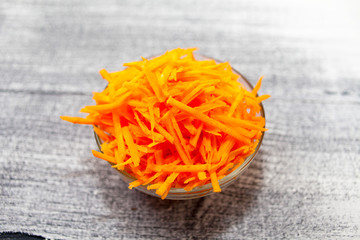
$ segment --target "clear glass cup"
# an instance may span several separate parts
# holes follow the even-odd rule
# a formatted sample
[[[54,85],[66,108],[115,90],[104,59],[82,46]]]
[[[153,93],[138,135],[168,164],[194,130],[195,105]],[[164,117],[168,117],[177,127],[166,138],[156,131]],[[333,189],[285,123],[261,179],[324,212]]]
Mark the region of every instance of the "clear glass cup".
[[[211,183],[209,183],[204,185],[193,188],[191,191],[187,191],[182,188],[171,188],[166,198],[172,200],[184,200],[198,198],[203,197],[209,195],[213,193],[213,188]],[[246,158],[242,164],[233,171],[223,178],[219,180],[219,184],[222,190],[236,180],[239,175],[243,173],[254,159],[262,143],[263,138],[265,133],[263,131],[262,135],[254,152]],[[243,84],[243,85],[247,90],[251,91],[253,88],[252,84],[242,75],[236,70],[232,69],[235,73],[239,75],[238,81]],[[137,179],[126,172],[118,169],[122,180],[128,184],[136,180]],[[160,198],[161,196],[157,195],[154,190],[148,190],[146,185],[141,185],[135,188],[135,189],[152,196]],[[198,54],[194,54],[197,60],[212,59],[219,63],[221,61]],[[101,140],[98,135],[94,132],[96,142],[100,151],[101,151]],[[265,114],[263,105],[264,104],[260,103],[261,110],[259,115],[265,118]]]

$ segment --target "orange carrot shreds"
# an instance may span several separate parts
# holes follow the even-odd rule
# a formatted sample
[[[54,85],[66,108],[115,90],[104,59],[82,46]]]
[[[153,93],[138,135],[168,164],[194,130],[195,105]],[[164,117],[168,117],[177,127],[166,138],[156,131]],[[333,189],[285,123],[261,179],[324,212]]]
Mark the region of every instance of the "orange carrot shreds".
[[[233,126],[237,126],[249,129],[251,129],[263,131],[267,131],[267,129],[263,128],[263,127],[253,123],[251,121],[230,117],[223,115],[212,115],[211,117],[225,124],[230,124]]]
[[[116,164],[116,162],[115,158],[108,155],[106,155],[102,153],[98,152],[94,150],[92,150],[93,155],[98,158],[100,158],[113,164]]]
[[[129,92],[124,94],[116,101],[117,102],[106,104],[92,106],[88,106],[82,109],[81,111],[87,113],[96,112],[101,113],[105,113],[110,112],[113,110],[115,110],[122,105],[125,99],[131,95],[131,93]]]
[[[94,131],[102,140],[106,142],[110,141],[110,136],[104,132],[104,131],[99,128],[95,126],[94,127]]]
[[[130,183],[129,182],[129,187],[127,188],[131,189],[135,187],[141,186],[140,185],[144,182],[141,180],[136,180],[134,181]]]
[[[223,136],[217,131],[208,129],[204,129],[203,131],[210,134],[217,136],[221,136],[219,137]]]
[[[255,152],[266,128],[261,103],[271,96],[258,94],[262,80],[262,76],[251,91],[244,85],[237,81],[239,77],[232,69],[228,62],[218,63],[212,59],[198,60],[194,57],[195,48],[183,49],[177,48],[151,59],[142,58],[138,61],[124,63],[125,70],[109,72],[104,69],[100,71],[101,76],[107,81],[108,85],[103,91],[92,93],[96,104],[83,107],[80,112],[87,114],[86,118],[62,116],[60,118],[71,123],[92,125],[95,133],[100,141],[101,152],[92,150],[93,155],[110,163],[112,167],[133,178],[128,188],[145,188],[156,193],[163,199],[172,194],[172,189],[179,188],[190,191],[209,183],[214,192],[220,192],[222,179],[243,165],[251,154]]]
[[[170,184],[167,189],[166,189],[164,193],[161,197],[162,200],[164,200],[167,196],[172,187]]]
[[[110,148],[109,144],[106,143],[108,142],[103,142],[105,143],[101,144],[101,152],[105,154],[105,155],[109,155],[111,156],[114,152],[115,158],[116,159],[118,159],[117,155],[118,153],[118,151],[114,151],[114,150]]]
[[[174,137],[168,132],[159,124],[156,121],[154,126],[157,131],[164,136],[165,140],[166,138],[172,145],[174,142]],[[141,113],[144,117],[146,120],[151,121],[149,115],[144,113]]]
[[[146,69],[150,70],[151,71],[155,69],[158,69],[163,65],[169,62],[169,55],[165,53],[164,55],[157,57],[154,58],[150,61],[146,62],[147,64]]]
[[[110,74],[108,73],[106,69],[103,69],[99,71],[99,72],[103,78],[109,82],[110,83],[112,82],[112,78]]]
[[[61,119],[72,123],[79,124],[88,124],[92,125],[94,124],[98,124],[98,120],[94,119],[89,119],[78,117],[62,116],[60,116]]]
[[[98,104],[105,104],[110,103],[111,100],[110,97],[102,93],[94,92],[93,93],[93,98],[96,102]]]
[[[169,115],[171,123],[180,142],[183,147],[186,154],[189,160],[190,158],[191,160],[190,154],[187,147],[186,148],[187,144],[180,129],[178,124],[176,120],[172,114]]]
[[[159,172],[179,172],[177,173],[186,172],[201,172],[207,170],[209,166],[206,164],[200,164],[196,165],[168,165],[156,166],[155,164],[154,169],[157,170]]]
[[[185,164],[191,164],[189,157],[184,148],[184,146],[182,146],[180,141],[172,125],[171,121],[170,121],[166,123],[167,130],[168,130],[170,134],[174,137],[174,146],[177,151],[179,155],[179,156]]]
[[[161,115],[159,107],[155,106],[153,106],[153,108],[154,114],[157,119],[159,119]]]
[[[206,178],[206,173],[204,172],[198,172],[198,175],[197,175],[200,181],[201,180],[205,180]]]
[[[210,104],[210,102],[206,104],[202,104],[201,106],[195,107],[193,108],[196,109],[198,111],[203,113],[208,112],[217,108],[223,108],[228,106],[223,102],[211,102]]]
[[[157,189],[161,186],[163,182],[158,183],[152,184],[147,186],[147,190]]]
[[[250,110],[255,112],[259,112],[261,108],[257,101],[252,97],[246,96],[247,100],[247,104]]]
[[[126,156],[125,145],[122,130],[121,131],[120,118],[119,113],[114,111],[112,114],[112,117],[115,134],[116,140],[117,145],[119,154],[118,155],[117,164],[119,164],[123,163]]]
[[[225,133],[232,136],[242,142],[246,144],[250,144],[250,140],[247,138],[241,135],[226,125],[214,120],[207,116],[203,114],[198,112],[192,108],[170,97],[167,101],[168,104],[181,110],[185,112],[203,122],[211,126],[219,129]]]
[[[174,65],[173,64],[169,64],[163,69],[159,79],[159,83],[161,86],[165,85],[168,80],[169,76],[172,71],[174,67]]]
[[[196,147],[198,142],[198,140],[203,129],[203,123],[201,123],[199,128],[197,130],[194,136],[190,139],[189,143],[194,147]]]
[[[114,153],[116,161],[117,162],[116,165],[119,164],[116,168],[119,170],[124,170],[124,165],[120,165],[124,162],[123,161],[120,157],[119,151],[120,150],[116,149],[114,151],[115,155]]]
[[[157,78],[156,79],[156,75],[148,69],[146,69],[145,72],[145,74],[149,83],[151,86],[156,96],[160,102],[164,102],[165,101],[165,97],[162,91]]]
[[[140,118],[137,112],[134,112],[134,116],[136,121],[141,129],[145,135],[150,135],[151,131],[149,130],[144,122],[140,120]]]
[[[233,103],[232,103],[228,113],[227,116],[230,117],[233,115],[237,107],[242,100],[244,96],[244,95],[243,91],[240,91],[238,95],[236,97]]]
[[[161,196],[162,196],[170,185],[174,182],[176,178],[179,174],[174,172],[175,173],[173,173],[168,177],[167,178],[163,184],[156,190],[156,194],[160,195]]]
[[[270,95],[266,94],[264,95],[262,95],[256,98],[256,101],[259,103],[271,97]]]
[[[196,177],[189,177],[191,178],[187,178],[184,182],[184,184],[186,184],[196,179]]]
[[[136,167],[139,165],[140,161],[140,159],[138,151],[136,144],[135,144],[131,134],[128,127],[123,127],[122,130],[123,136],[127,145],[128,149],[129,149],[131,157],[133,160],[135,167]]]
[[[193,181],[186,185],[186,187],[184,187],[185,192],[186,191],[190,191],[194,189],[195,187],[205,185],[203,184],[207,183],[208,179],[205,180]]]
[[[228,161],[229,157],[229,154],[235,143],[234,139],[230,137],[228,137],[224,140],[224,144],[221,145],[218,152],[217,151],[216,160],[213,161],[214,164],[211,166],[210,171],[212,171],[217,170],[220,166],[224,166]]]
[[[187,95],[183,98],[182,97],[182,101],[184,104],[188,104],[190,102],[203,92],[203,86],[200,85],[195,88]]]
[[[164,160],[163,155],[164,151],[161,149],[157,151],[154,154],[155,161],[156,165],[162,165],[164,164]]]
[[[196,135],[197,131],[197,130],[193,124],[190,119],[186,119],[188,120],[182,122],[183,126],[188,130],[191,135]]]
[[[159,172],[155,173],[152,177],[148,177],[145,181],[143,181],[142,185],[146,185],[152,182],[160,176],[164,174],[163,172]]]
[[[140,179],[144,177],[144,172],[139,169],[140,168],[135,167],[134,163],[132,161],[128,166],[130,167],[132,172],[137,179]]]
[[[255,97],[256,96],[259,89],[260,89],[263,77],[262,75],[253,89],[252,92],[252,93]]]
[[[125,166],[131,163],[132,163],[133,159],[131,158],[130,158],[124,162],[120,163],[117,164],[112,166],[114,168],[121,169],[121,171],[124,167]]]
[[[226,172],[234,166],[234,163],[230,162],[232,163],[229,163],[224,167],[222,169],[218,171],[218,175],[221,176],[226,174]]]
[[[213,191],[216,192],[221,192],[221,188],[220,188],[216,172],[212,172],[210,175],[212,186],[213,184]]]
[[[140,70],[142,70],[144,66],[144,61],[133,61],[135,62],[124,63],[123,66],[128,67],[135,67],[139,69]]]

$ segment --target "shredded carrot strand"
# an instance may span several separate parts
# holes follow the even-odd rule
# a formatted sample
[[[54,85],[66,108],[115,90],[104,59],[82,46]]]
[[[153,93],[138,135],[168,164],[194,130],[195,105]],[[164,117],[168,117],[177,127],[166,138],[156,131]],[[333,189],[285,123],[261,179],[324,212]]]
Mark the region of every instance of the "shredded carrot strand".
[[[116,164],[116,162],[115,158],[105,154],[98,152],[94,150],[92,150],[93,155],[98,158],[100,158],[111,163]]]
[[[190,160],[184,149],[184,146],[182,146],[180,141],[172,125],[171,121],[170,121],[166,123],[167,129],[174,138],[174,143],[173,143],[180,157],[185,164],[191,164]]]
[[[101,69],[103,70],[99,70],[101,71],[99,72],[103,78],[109,82],[109,83],[112,82],[112,78],[109,73],[108,73],[106,69]]]
[[[143,182],[143,183],[141,184],[146,185],[150,183],[165,173],[162,172],[158,172],[156,173],[151,177],[150,177]]]
[[[221,192],[221,188],[220,188],[216,172],[212,172],[210,175],[212,186],[213,184],[213,191],[216,192]]]
[[[190,154],[187,147],[186,147],[187,145],[182,133],[176,120],[172,114],[170,114],[170,118],[171,124],[173,127],[177,136],[180,141],[181,144],[188,159],[191,159]]]
[[[152,184],[148,186],[147,187],[148,190],[157,189],[163,184],[161,183],[154,183],[156,184]]]
[[[184,184],[186,184],[196,179],[196,177],[189,177],[191,178],[187,178],[184,182]]]
[[[79,117],[60,116],[61,119],[63,120],[77,124],[89,124],[93,125],[94,124],[99,124],[97,123],[99,122],[94,119],[87,119]]]
[[[170,184],[167,189],[166,189],[164,193],[161,197],[162,200],[164,200],[167,196],[171,189],[171,184]]]
[[[162,196],[170,185],[174,182],[176,178],[176,177],[180,174],[179,173],[175,173],[175,172],[171,174],[165,181],[156,191],[157,194],[161,196]]]
[[[199,164],[197,165],[170,165],[154,166],[154,169],[158,171],[167,172],[199,172],[204,171],[208,169],[208,165],[206,164]]]
[[[113,168],[122,169],[123,169],[123,167],[132,163],[133,161],[132,157],[131,159],[130,157],[129,159],[122,163],[118,163],[118,164],[112,166]]]
[[[225,124],[230,124],[233,126],[238,126],[250,129],[258,130],[262,131],[266,131],[268,130],[258,125],[252,123],[251,121],[239,119],[222,115],[212,115],[212,119],[213,118]]]
[[[259,103],[271,97],[270,95],[266,94],[264,95],[262,95],[256,98],[256,101]]]
[[[126,143],[130,152],[131,157],[133,160],[135,167],[139,166],[140,160],[139,154],[138,151],[136,144],[135,144],[131,134],[128,127],[123,127],[122,130],[123,135]]]
[[[110,136],[105,133],[104,131],[99,128],[95,126],[94,127],[94,131],[102,140],[108,142],[106,141],[110,141]]]
[[[123,163],[126,156],[125,146],[124,141],[123,134],[121,128],[119,113],[117,112],[113,112],[112,114],[112,118],[114,126],[115,135],[116,137],[116,141],[118,149],[118,155],[117,164],[119,164]]]
[[[230,108],[228,113],[227,116],[231,117],[234,113],[240,102],[243,98],[244,94],[243,91],[240,91],[238,95],[236,97]]]
[[[260,89],[263,77],[262,75],[253,89],[252,92],[252,93],[255,97],[256,96],[259,89]]]
[[[115,109],[121,106],[126,99],[128,97],[132,94],[130,92],[122,95],[116,102],[107,104],[91,106],[88,106],[82,109],[81,111],[85,112],[89,112],[89,113],[93,112],[97,112],[102,113],[110,112]]]
[[[196,147],[198,142],[198,140],[203,129],[203,124],[201,124],[199,128],[198,128],[196,133],[194,137],[190,139],[189,143],[194,147]]]
[[[147,69],[145,70],[145,74],[146,76],[148,81],[152,88],[155,93],[155,94],[160,102],[164,102],[165,101],[165,97],[159,85],[158,81],[155,76],[154,73]]]
[[[136,180],[134,181],[130,183],[129,182],[129,187],[127,188],[131,189],[135,187],[141,186],[140,185],[144,182],[141,180]]]
[[[219,129],[224,132],[232,136],[242,142],[246,144],[250,144],[250,140],[239,134],[235,131],[229,127],[219,122],[214,120],[203,114],[198,112],[192,108],[178,101],[171,97],[167,100],[168,104],[181,110],[193,116],[206,124]]]
[[[204,172],[199,172],[198,175],[199,180],[205,180],[206,178],[206,173]]]

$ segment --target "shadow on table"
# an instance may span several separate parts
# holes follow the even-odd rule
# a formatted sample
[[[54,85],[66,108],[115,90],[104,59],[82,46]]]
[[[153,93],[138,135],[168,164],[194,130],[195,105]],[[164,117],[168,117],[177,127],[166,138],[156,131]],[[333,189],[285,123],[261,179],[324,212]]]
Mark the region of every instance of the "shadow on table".
[[[124,215],[115,214],[127,212],[126,217],[126,223],[132,223],[128,230],[138,237],[143,238],[183,238],[187,239],[196,238],[205,238],[220,237],[222,233],[234,232],[238,232],[237,228],[242,225],[244,218],[257,204],[257,197],[263,185],[263,170],[262,151],[260,150],[257,156],[246,171],[232,184],[226,188],[219,194],[215,194],[202,198],[182,201],[164,200],[149,196],[138,191],[126,192],[123,191],[130,191],[121,186],[115,188],[111,187],[112,191],[111,195],[104,195],[104,201],[114,215],[108,216],[117,219],[119,224],[124,224]],[[109,182],[104,178],[99,178],[100,183],[104,188]],[[119,235],[125,232],[119,230]]]

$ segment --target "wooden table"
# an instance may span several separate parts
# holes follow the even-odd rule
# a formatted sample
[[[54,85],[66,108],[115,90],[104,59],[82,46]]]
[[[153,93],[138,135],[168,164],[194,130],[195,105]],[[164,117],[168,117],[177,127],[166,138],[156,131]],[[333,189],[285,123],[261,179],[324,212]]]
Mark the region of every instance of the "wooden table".
[[[24,232],[56,239],[293,239],[360,239],[360,126],[360,30],[359,3],[347,1],[329,2],[295,1],[164,1],[18,1],[2,0],[0,6],[0,142],[0,231]],[[199,47],[199,53],[228,61],[254,84],[260,75],[265,75],[261,92],[271,94],[272,98],[264,103],[269,128],[259,154],[244,175],[221,193],[195,200],[181,201],[160,200],[129,189],[120,179],[119,174],[106,163],[93,157],[90,150],[96,148],[91,127],[72,125],[60,120],[59,115],[81,115],[77,112],[82,106],[91,104],[92,91],[101,91],[106,84],[97,72],[103,68],[113,71],[120,69],[123,63],[160,53],[176,47]]]

